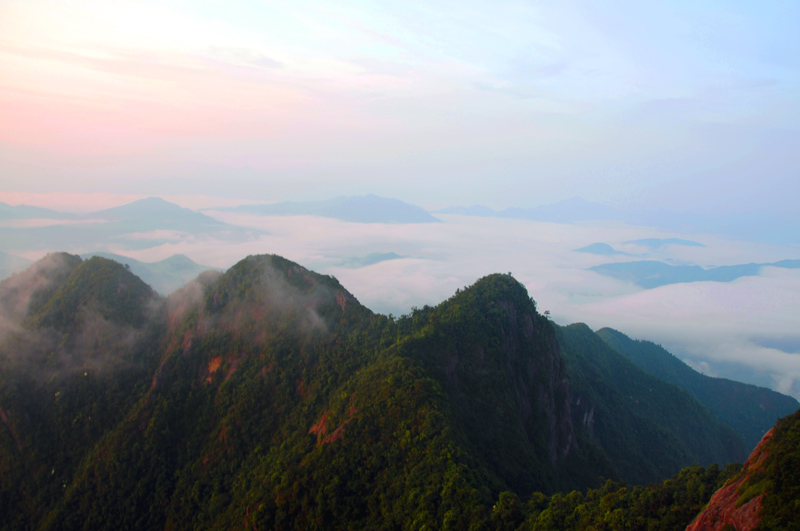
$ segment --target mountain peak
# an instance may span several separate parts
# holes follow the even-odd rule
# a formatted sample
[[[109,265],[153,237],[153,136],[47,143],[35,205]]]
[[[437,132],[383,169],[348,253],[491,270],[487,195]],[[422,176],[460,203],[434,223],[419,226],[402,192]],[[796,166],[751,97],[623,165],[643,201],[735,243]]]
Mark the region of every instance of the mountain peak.
[[[128,217],[132,215],[149,215],[169,213],[189,212],[193,212],[178,205],[170,202],[158,197],[147,197],[118,206],[94,212],[92,216],[103,218],[114,217]]]

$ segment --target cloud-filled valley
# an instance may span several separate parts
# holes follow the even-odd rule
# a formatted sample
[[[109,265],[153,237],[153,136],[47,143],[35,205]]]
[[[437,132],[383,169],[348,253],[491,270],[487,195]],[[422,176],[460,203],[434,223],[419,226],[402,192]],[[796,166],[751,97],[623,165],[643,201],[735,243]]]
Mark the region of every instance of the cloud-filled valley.
[[[85,239],[61,239],[17,254],[34,260],[47,251],[112,252],[142,262],[159,262],[181,253],[197,263],[223,270],[250,254],[275,253],[322,273],[333,275],[366,306],[381,313],[405,314],[413,307],[438,304],[459,289],[492,272],[510,272],[528,288],[541,311],[548,310],[557,323],[585,322],[594,329],[610,326],[634,337],[659,342],[686,361],[709,374],[747,380],[800,397],[800,356],[783,346],[796,332],[796,317],[800,311],[800,271],[767,265],[794,257],[794,247],[730,240],[712,234],[688,235],[613,221],[557,223],[507,218],[436,214],[443,223],[361,223],[311,215],[269,216],[214,209],[203,211],[209,226],[231,228],[224,230],[183,232],[142,245],[140,232],[121,233],[89,249]],[[682,282],[645,289],[630,279],[610,277],[591,270],[621,261],[651,260],[669,267],[693,265],[702,270],[745,264],[768,264],[729,282],[700,281]],[[629,256],[586,253],[578,250],[600,241]],[[161,225],[154,219],[148,221],[148,228],[155,230]],[[173,220],[162,226],[175,226]]]

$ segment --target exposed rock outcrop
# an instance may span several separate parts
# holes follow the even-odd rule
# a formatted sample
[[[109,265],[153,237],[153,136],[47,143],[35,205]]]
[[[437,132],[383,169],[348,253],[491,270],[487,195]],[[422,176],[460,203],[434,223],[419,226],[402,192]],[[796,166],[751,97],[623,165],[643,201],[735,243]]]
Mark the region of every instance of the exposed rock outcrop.
[[[713,495],[707,506],[687,528],[687,531],[728,531],[732,528],[736,531],[750,531],[756,528],[760,522],[759,514],[765,494],[756,496],[749,500],[743,499],[739,489],[761,466],[768,455],[766,447],[773,435],[774,430],[770,430],[764,436],[744,465],[740,476],[724,486]]]

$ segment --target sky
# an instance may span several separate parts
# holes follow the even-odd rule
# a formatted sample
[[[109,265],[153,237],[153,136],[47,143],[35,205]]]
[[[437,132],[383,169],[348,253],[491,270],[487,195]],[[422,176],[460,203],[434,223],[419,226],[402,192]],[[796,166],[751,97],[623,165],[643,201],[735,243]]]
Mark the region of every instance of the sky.
[[[432,208],[478,204],[495,208],[534,207],[575,197],[614,206],[699,215],[721,220],[744,215],[800,220],[800,30],[800,3],[792,1],[744,1],[372,2],[165,0],[0,0],[0,200],[84,213],[155,195],[194,209],[286,200],[317,200],[372,193]],[[742,376],[800,397],[799,315],[800,273],[775,267],[733,282],[680,284],[645,290],[586,270],[609,259],[573,252],[596,241],[620,247],[633,238],[682,237],[702,242],[706,248],[672,248],[648,258],[707,267],[800,258],[800,248],[612,223],[555,224],[444,215],[439,225],[365,225],[313,218],[257,218],[211,210],[218,219],[265,230],[263,238],[233,242],[177,234],[172,242],[145,250],[106,249],[151,262],[181,251],[199,263],[226,268],[250,253],[273,252],[335,277],[371,309],[398,314],[424,304],[435,304],[485,274],[511,271],[560,325],[583,320],[593,327],[612,326],[634,337],[660,342],[710,375]],[[341,259],[391,251],[405,257],[358,269],[341,267]]]
[[[271,201],[376,193],[431,207],[480,203],[496,208],[536,206],[576,196],[612,204],[651,204],[674,209],[726,214],[752,210],[793,212],[800,166],[800,31],[800,5],[795,2],[445,2],[287,2],[251,1],[1,0],[0,11],[0,169],[3,191],[175,195],[191,193],[226,198]]]

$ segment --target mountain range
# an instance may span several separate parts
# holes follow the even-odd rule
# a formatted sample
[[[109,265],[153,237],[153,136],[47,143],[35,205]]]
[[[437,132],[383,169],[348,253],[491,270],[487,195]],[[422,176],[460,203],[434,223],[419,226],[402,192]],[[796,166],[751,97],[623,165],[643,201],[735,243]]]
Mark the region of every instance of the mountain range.
[[[748,448],[755,448],[762,437],[779,419],[792,413],[797,410],[798,404],[795,399],[769,389],[726,379],[712,377],[699,373],[660,346],[652,342],[632,339],[624,334],[611,328],[605,328],[597,331],[597,335],[612,348],[647,373],[681,388],[702,404],[720,421],[732,427],[745,442]]]
[[[684,467],[744,460],[749,449],[740,436],[687,392],[642,370],[584,325],[558,327],[539,313],[524,287],[508,274],[486,276],[434,307],[426,306],[396,319],[371,312],[334,279],[274,255],[249,256],[225,272],[207,271],[165,299],[120,263],[97,256],[84,260],[74,255],[53,254],[0,284],[0,528],[78,529],[359,527],[374,528],[497,528],[506,517],[515,521],[547,496],[575,489],[604,488],[602,477],[638,484],[664,480]],[[702,475],[708,497],[722,476],[711,469],[685,473],[683,482]]]
[[[128,267],[133,274],[137,276],[159,293],[163,295],[167,295],[179,289],[205,271],[217,269],[196,263],[186,256],[181,254],[173,255],[160,261],[151,263],[139,261],[131,258],[111,253],[97,252],[82,254],[80,258],[87,259],[97,256],[109,259]]]
[[[756,263],[714,267],[706,269],[700,266],[692,265],[673,265],[658,261],[650,260],[602,264],[588,269],[606,276],[635,283],[645,289],[650,289],[670,284],[705,281],[724,282],[731,282],[741,277],[758,275],[763,267],[774,267],[788,269],[800,269],[800,260],[785,260],[769,263]]]
[[[104,249],[113,246],[122,246],[128,249],[146,249],[181,239],[188,235],[220,235],[229,241],[243,240],[258,232],[221,222],[204,214],[190,210],[156,197],[149,197],[120,206],[90,213],[82,216],[22,205],[16,206],[0,204],[0,214],[8,223],[0,228],[0,247],[7,251],[14,252],[44,250],[63,247]],[[30,225],[24,221],[41,221]]]
[[[362,196],[339,197],[328,200],[319,201],[293,202],[289,201],[269,204],[241,205],[236,207],[218,208],[213,210],[237,212],[265,216],[291,216],[306,215],[324,217],[359,223],[389,223],[393,224],[412,223],[436,223],[441,222],[421,207],[395,199],[380,197],[373,194]]]

